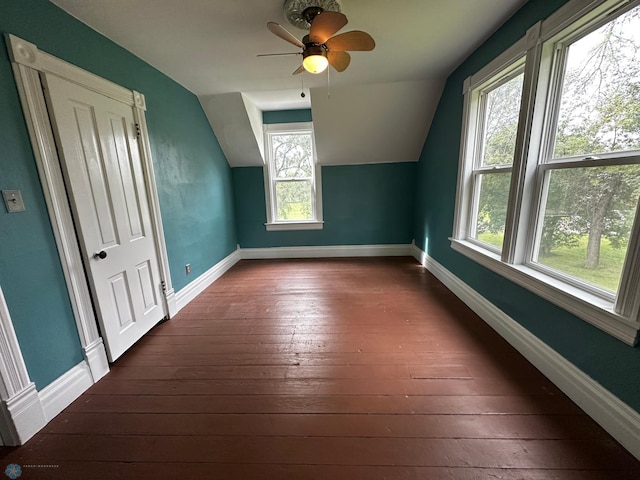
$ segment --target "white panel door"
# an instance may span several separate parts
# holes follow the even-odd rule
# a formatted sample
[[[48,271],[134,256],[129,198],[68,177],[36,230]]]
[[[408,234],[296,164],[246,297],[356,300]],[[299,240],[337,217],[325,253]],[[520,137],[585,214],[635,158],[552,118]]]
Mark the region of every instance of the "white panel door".
[[[43,79],[49,109],[86,270],[109,359],[113,361],[132,345],[166,315],[164,306],[159,261],[153,232],[146,186],[141,161],[132,107],[47,73]]]

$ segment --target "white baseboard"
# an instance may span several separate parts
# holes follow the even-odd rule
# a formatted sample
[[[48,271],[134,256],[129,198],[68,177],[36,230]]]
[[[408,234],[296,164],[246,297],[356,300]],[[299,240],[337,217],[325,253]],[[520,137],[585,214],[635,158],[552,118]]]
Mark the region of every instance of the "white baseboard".
[[[101,340],[86,348],[84,352],[87,359],[72,368],[41,390],[37,391],[34,384],[30,384],[19,393],[0,403],[0,422],[2,422],[2,437],[5,445],[23,445],[56,416],[109,371],[106,355]],[[88,362],[92,361],[92,368]]]
[[[95,383],[107,374],[110,370],[107,356],[103,341],[101,337],[100,337],[89,345],[83,348],[83,353],[91,373],[94,384]]]
[[[85,360],[71,369],[47,386],[41,390],[38,394],[47,422],[52,419],[68,406],[90,387],[94,384],[92,372]]]
[[[3,415],[9,421],[7,423],[8,429],[2,433],[8,438],[3,438],[6,445],[22,445],[46,425],[47,421],[35,384],[31,383],[29,386],[11,398],[2,403]]]
[[[592,418],[637,458],[640,459],[640,414],[543,342],[522,326],[417,247],[413,246],[413,256],[429,271],[547,377]]]
[[[240,251],[236,250],[190,283],[175,294],[176,309],[176,313],[183,308],[197,296],[201,293],[241,259]]]
[[[399,244],[397,245],[354,245],[332,246],[306,246],[284,247],[260,248],[244,248],[240,249],[241,259],[274,259],[297,258],[320,258],[343,257],[365,257],[388,256],[412,256],[411,244]]]
[[[172,289],[164,293],[165,297],[167,308],[168,317],[171,318],[177,314],[178,310],[175,291]]]

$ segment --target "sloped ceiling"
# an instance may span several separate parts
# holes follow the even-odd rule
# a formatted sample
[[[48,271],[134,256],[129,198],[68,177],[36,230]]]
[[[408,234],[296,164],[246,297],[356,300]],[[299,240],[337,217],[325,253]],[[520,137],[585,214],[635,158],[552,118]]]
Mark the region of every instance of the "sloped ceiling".
[[[422,80],[348,86],[332,89],[330,97],[324,88],[311,89],[312,111],[319,164],[355,164],[418,161],[434,112],[436,104],[435,99],[439,98],[442,86],[440,81]]]
[[[445,79],[457,65],[527,0],[343,0],[339,2],[350,23],[342,31],[361,29],[370,33],[377,42],[373,52],[353,52],[351,64],[346,72],[316,75],[290,75],[300,64],[300,56],[255,57],[264,53],[296,52],[296,48],[270,33],[265,26],[268,21],[278,22],[299,39],[307,32],[288,25],[282,10],[283,0],[62,0],[51,1],[166,74],[198,96],[231,166],[261,165],[263,161],[262,131],[259,118],[261,111],[305,108],[312,109],[319,161],[324,164],[417,161]],[[304,87],[305,98],[299,95]]]

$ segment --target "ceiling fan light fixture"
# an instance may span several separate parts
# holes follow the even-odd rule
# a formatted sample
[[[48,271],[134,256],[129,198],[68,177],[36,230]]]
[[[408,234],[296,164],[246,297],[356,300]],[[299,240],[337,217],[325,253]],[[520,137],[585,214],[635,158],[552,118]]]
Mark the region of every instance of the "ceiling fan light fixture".
[[[296,7],[298,12],[306,18],[306,22],[311,24],[309,33],[299,40],[279,24],[275,22],[268,22],[267,27],[274,34],[289,43],[302,49],[303,62],[292,74],[296,75],[306,71],[313,74],[318,74],[325,71],[330,64],[337,72],[342,72],[349,66],[351,57],[348,51],[372,51],[375,47],[375,41],[368,33],[358,30],[337,34],[348,22],[347,17],[341,12],[326,10],[318,4],[337,0],[285,0],[285,13],[288,7]],[[310,3],[315,1],[315,5]]]
[[[319,74],[326,70],[329,64],[326,50],[321,46],[307,46],[303,53],[303,66],[306,71],[313,74]]]

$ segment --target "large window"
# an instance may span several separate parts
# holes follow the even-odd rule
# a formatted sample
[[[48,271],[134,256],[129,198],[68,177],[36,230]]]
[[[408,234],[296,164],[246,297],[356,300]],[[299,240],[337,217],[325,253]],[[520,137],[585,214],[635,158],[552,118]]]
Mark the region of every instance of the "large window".
[[[503,72],[496,78],[477,90],[477,111],[475,128],[478,134],[472,177],[473,199],[469,231],[469,238],[485,244],[489,248],[501,251],[504,237],[508,198],[515,147],[524,73],[523,68],[516,64],[514,69]]]
[[[465,83],[465,114],[456,215],[452,245],[457,250],[586,319],[628,343],[635,344],[640,326],[640,224],[638,209],[640,194],[640,6],[638,1],[570,2],[553,16],[532,28],[522,40]]]
[[[265,125],[266,150],[265,185],[267,201],[267,230],[316,229],[322,229],[321,201],[318,177],[320,173],[315,157],[312,125],[308,123]]]

